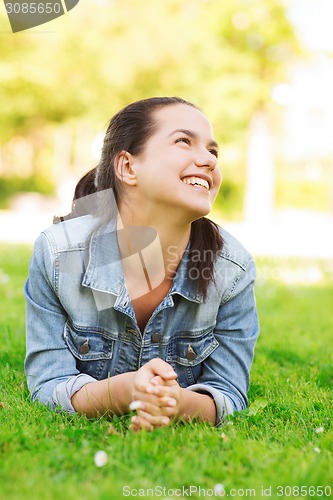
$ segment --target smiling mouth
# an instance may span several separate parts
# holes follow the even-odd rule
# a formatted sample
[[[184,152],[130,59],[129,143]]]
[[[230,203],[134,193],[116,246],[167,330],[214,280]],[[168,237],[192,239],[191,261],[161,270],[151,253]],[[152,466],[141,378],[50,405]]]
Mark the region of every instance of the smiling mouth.
[[[182,182],[188,185],[193,186],[197,186],[205,188],[208,191],[210,191],[210,187],[208,181],[199,177],[191,176],[192,177],[187,177],[182,179]]]

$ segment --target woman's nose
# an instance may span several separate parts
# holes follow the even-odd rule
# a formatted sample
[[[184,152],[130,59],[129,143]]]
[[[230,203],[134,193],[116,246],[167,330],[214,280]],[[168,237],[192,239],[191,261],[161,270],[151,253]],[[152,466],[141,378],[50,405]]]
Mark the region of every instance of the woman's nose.
[[[209,151],[205,150],[206,151],[202,151],[198,152],[196,162],[195,162],[197,166],[211,168],[209,169],[214,170],[217,164],[217,157]]]

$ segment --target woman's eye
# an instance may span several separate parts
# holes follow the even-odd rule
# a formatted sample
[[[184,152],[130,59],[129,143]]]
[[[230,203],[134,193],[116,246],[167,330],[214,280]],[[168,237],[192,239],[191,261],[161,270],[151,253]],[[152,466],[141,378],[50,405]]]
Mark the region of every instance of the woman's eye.
[[[176,141],[176,143],[183,142],[189,145],[190,145],[190,139],[185,137],[180,137],[182,138],[178,138]]]
[[[212,149],[208,151],[217,158],[218,158],[218,151],[216,149]]]

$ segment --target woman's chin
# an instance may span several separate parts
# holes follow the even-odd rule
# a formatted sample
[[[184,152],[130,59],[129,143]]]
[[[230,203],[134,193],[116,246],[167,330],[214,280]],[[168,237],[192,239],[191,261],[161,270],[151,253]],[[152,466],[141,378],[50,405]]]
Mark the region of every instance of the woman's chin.
[[[211,204],[209,203],[199,203],[196,205],[192,205],[190,208],[190,213],[193,218],[193,220],[196,220],[209,214],[212,208]]]

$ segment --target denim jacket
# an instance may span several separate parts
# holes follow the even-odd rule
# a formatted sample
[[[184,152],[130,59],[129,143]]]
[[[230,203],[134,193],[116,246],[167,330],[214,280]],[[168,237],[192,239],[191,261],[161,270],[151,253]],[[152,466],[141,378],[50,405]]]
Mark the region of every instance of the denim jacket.
[[[250,369],[259,328],[253,288],[255,276],[255,265],[250,255],[240,243],[225,230],[220,229],[224,244],[215,266],[215,282],[209,284],[206,302],[196,290],[195,281],[189,280],[186,271],[189,245],[179,265],[170,290],[154,311],[142,333],[139,329],[124,280],[114,225],[98,227],[94,217],[87,215],[56,224],[44,231],[36,241],[29,268],[29,276],[25,284],[25,295],[27,303],[27,332],[25,370],[29,389],[33,400],[38,400],[53,408],[61,406],[64,411],[75,412],[70,400],[73,394],[86,384],[122,373],[137,370],[153,358],[159,357],[169,363],[177,373],[179,385],[189,390],[210,394],[217,408],[217,425],[229,413],[246,408]]]

